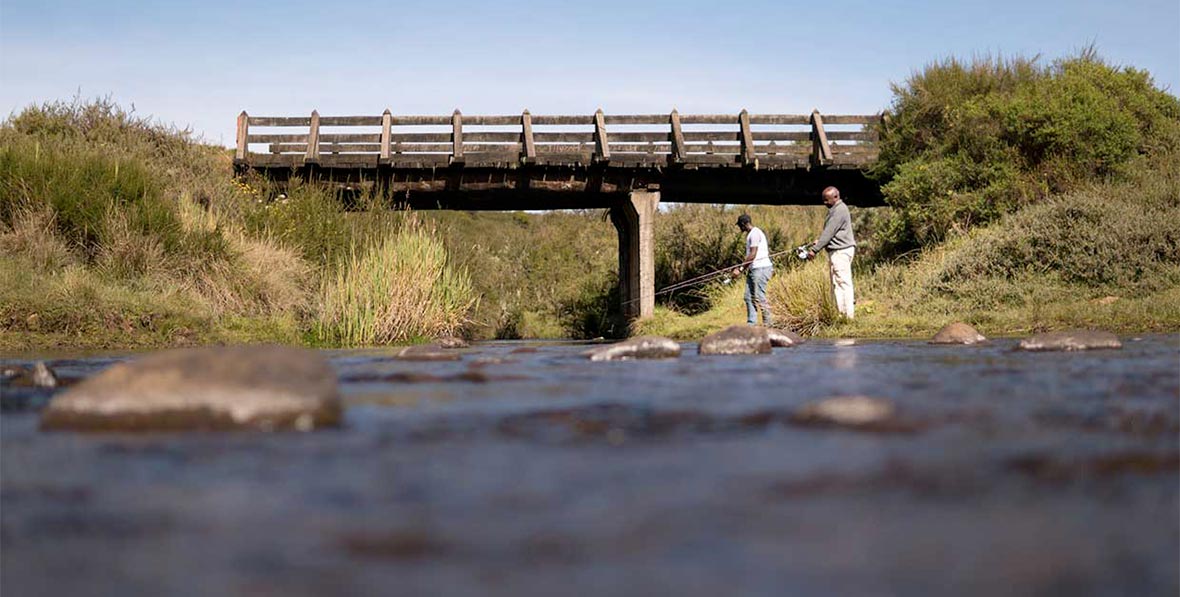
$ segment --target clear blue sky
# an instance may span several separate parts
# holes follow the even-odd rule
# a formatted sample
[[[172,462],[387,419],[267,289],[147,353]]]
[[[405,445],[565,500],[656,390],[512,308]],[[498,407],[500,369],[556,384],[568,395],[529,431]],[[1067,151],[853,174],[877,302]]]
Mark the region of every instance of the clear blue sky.
[[[516,113],[527,106],[534,114],[589,113],[601,106],[607,113],[736,112],[876,112],[889,105],[889,82],[899,82],[926,63],[943,57],[991,54],[1061,57],[1093,42],[1110,62],[1146,69],[1174,95],[1180,88],[1180,0],[1089,0],[950,2],[945,0],[793,2],[753,0],[740,3],[682,1],[498,2],[244,1],[0,0],[0,113],[5,116],[29,104],[75,97],[109,96],[138,113],[192,129],[212,143],[232,145],[235,115],[244,109],[255,115],[295,115],[317,109],[324,115],[378,114],[388,107],[396,114],[448,113],[456,107],[469,114]]]

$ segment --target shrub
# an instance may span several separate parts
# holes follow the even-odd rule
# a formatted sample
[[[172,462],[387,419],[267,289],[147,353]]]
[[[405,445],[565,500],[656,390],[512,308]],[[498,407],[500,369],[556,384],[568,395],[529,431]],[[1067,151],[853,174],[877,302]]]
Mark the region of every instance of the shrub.
[[[884,183],[885,200],[896,209],[897,224],[881,228],[890,234],[883,242],[893,254],[933,244],[1055,193],[1070,191],[1096,181],[1125,178],[1137,162],[1180,148],[1180,100],[1155,87],[1148,72],[1108,65],[1089,49],[1076,56],[1041,67],[1034,59],[980,59],[967,63],[952,58],[928,66],[901,85],[893,85],[894,100],[882,129],[881,156],[874,172]]]

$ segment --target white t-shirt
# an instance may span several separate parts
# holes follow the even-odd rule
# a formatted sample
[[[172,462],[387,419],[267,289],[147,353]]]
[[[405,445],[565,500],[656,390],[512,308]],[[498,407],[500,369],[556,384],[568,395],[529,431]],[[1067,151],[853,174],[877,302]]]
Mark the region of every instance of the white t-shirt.
[[[746,244],[747,256],[752,248],[756,250],[750,269],[767,267],[771,267],[772,263],[769,257],[768,243],[765,235],[758,227],[753,227],[748,234]]]

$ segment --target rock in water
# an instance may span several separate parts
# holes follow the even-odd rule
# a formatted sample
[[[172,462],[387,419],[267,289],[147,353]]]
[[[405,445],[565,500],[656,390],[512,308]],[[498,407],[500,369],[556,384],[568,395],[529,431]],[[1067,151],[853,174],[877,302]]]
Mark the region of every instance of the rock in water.
[[[1108,332],[1095,330],[1072,330],[1060,332],[1052,332],[1035,335],[1020,342],[1019,349],[1029,351],[1069,351],[1099,349],[1121,349],[1122,345],[1116,336]]]
[[[433,342],[440,347],[446,349],[469,348],[469,343],[462,338],[454,336],[446,336],[444,337],[440,337]]]
[[[836,426],[859,428],[888,428],[896,415],[896,407],[888,400],[863,396],[840,396],[809,403],[803,406],[791,415],[790,420],[794,423],[803,425]]]
[[[422,361],[454,361],[461,360],[461,354],[446,349],[438,344],[428,344],[424,345],[414,345],[403,348],[394,356],[400,360]]]
[[[15,366],[6,367],[0,372],[0,376],[6,383],[12,387],[53,388],[58,387],[58,379],[55,373],[42,361],[38,361],[30,368]]]
[[[156,353],[111,367],[54,397],[42,414],[42,429],[145,431],[156,430],[256,429],[261,430],[288,429],[304,430],[339,425],[342,412],[335,373],[325,357],[313,351],[283,346],[239,346],[172,350]]]
[[[966,323],[960,322],[955,322],[946,325],[928,342],[932,344],[963,344],[968,345],[987,341],[985,337],[981,334],[972,326]]]
[[[678,343],[668,338],[656,336],[642,336],[605,346],[598,347],[582,353],[592,361],[609,361],[618,360],[675,358],[680,355],[681,349]]]
[[[796,333],[786,330],[782,330],[774,328],[767,328],[767,330],[772,347],[789,347],[798,345],[804,343],[806,340]]]
[[[771,352],[771,346],[770,335],[765,327],[737,325],[707,336],[701,340],[699,347],[699,354],[706,355],[733,355],[766,354]]]

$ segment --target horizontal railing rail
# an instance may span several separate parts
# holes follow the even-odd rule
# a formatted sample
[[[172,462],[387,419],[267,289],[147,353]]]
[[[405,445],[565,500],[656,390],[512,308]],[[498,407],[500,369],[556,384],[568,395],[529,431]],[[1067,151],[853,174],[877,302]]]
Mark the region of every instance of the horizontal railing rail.
[[[331,165],[413,167],[549,165],[663,166],[681,164],[689,167],[720,166],[767,168],[806,168],[817,166],[860,169],[876,161],[880,115],[823,115],[817,110],[805,115],[775,114],[700,115],[685,114],[607,115],[600,110],[589,116],[548,115],[466,116],[457,111],[447,116],[412,115],[396,117],[387,110],[381,116],[320,116],[315,110],[307,117],[250,116],[244,111],[238,117],[235,162],[250,167],[294,167],[312,164]]]

